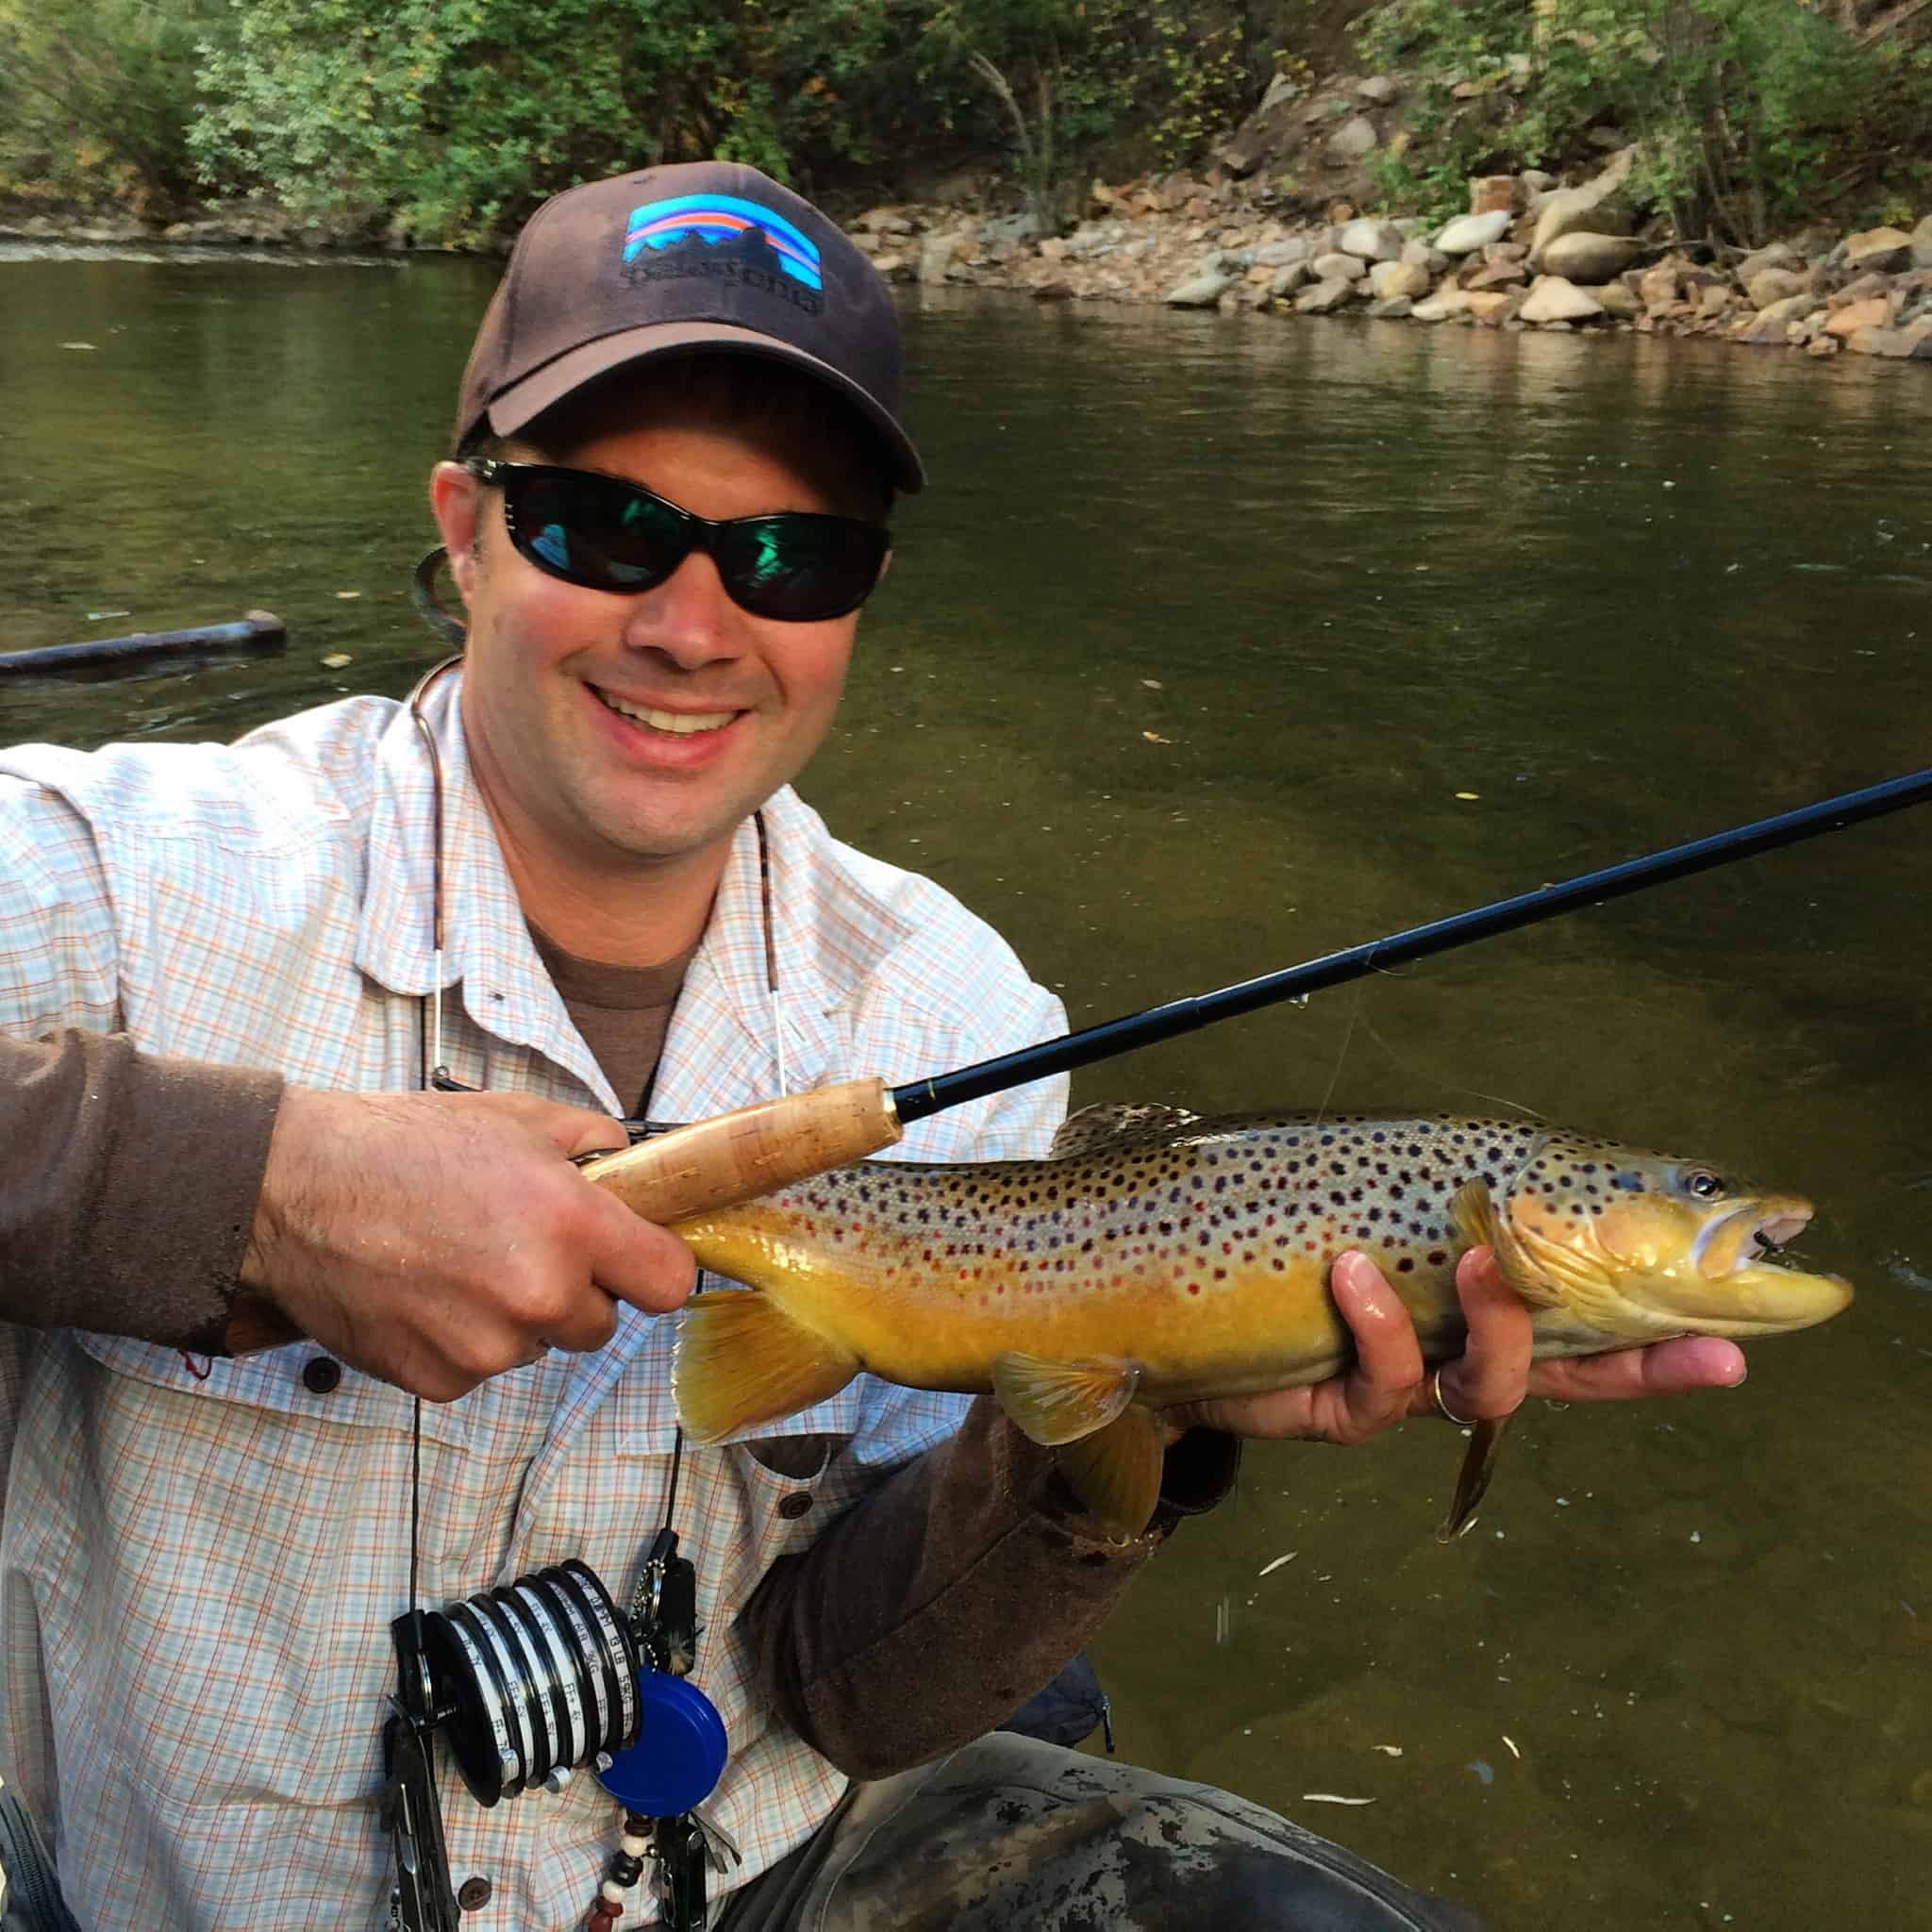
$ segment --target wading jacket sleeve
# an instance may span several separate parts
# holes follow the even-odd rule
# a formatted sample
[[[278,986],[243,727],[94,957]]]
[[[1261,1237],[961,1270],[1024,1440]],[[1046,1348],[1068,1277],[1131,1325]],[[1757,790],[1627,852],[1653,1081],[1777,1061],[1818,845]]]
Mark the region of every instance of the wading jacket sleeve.
[[[226,1361],[121,1336],[0,1325],[0,1762],[50,1828],[64,1888],[86,1932],[259,1932],[264,1925],[375,1926],[387,1912],[391,1853],[377,1816],[381,1721],[395,1672],[388,1624],[408,1602],[411,1399],[301,1344]],[[416,1085],[423,1000],[432,987],[429,771],[406,712],[363,697],[289,719],[234,745],[0,751],[0,1040],[91,1039],[42,1064],[83,1130],[94,1090],[64,1088],[75,1050],[111,1085],[125,1050],[340,1090],[405,1090]],[[652,1103],[665,1118],[702,1118],[771,1093],[779,1024],[794,1087],[869,1074],[909,1080],[1059,1032],[1064,1017],[993,932],[936,886],[841,846],[789,791],[769,805],[779,1000],[768,994],[755,835],[741,832],[672,1020]],[[625,1308],[611,1344],[497,1377],[455,1404],[424,1406],[420,1598],[440,1606],[576,1556],[626,1601],[664,1512],[675,1426],[669,1374],[674,1325]],[[813,1831],[847,1781],[773,1706],[742,1612],[766,1574],[958,1429],[968,1403],[859,1379],[806,1416],[684,1456],[675,1523],[698,1573],[698,1682],[724,1714],[732,1755],[710,1806],[754,1877]],[[448,790],[445,1056],[465,1083],[622,1111],[539,959],[467,767],[452,681],[430,700]],[[441,1790],[453,1874],[491,1883],[475,1932],[579,1924],[617,1847],[618,1807],[589,1776],[562,1791],[478,1807],[454,1777]],[[902,1149],[912,1159],[1041,1155],[1065,1100],[1056,1082],[918,1123]],[[113,1170],[82,1152],[77,1185]],[[803,1682],[808,1657],[775,1674]]]

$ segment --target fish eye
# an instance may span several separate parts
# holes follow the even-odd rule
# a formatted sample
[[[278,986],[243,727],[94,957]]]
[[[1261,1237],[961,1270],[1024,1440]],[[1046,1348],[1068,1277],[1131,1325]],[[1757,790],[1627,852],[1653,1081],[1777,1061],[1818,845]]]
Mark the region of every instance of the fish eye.
[[[1682,1185],[1689,1193],[1701,1200],[1710,1200],[1720,1197],[1727,1191],[1723,1177],[1707,1169],[1690,1169],[1682,1177]]]

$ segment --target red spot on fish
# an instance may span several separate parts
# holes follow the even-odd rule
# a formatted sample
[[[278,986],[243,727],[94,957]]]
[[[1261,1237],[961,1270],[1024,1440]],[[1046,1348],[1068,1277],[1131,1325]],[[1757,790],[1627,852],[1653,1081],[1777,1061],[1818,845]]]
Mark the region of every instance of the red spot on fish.
[[[1192,1295],[1199,1295],[1202,1291],[1201,1285],[1197,1282],[1191,1282],[1188,1286],[1188,1291]]]

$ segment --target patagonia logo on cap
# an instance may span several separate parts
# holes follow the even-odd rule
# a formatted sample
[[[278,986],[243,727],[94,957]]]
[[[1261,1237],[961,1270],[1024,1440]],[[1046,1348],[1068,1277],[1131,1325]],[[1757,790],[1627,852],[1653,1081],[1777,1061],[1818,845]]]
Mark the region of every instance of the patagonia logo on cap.
[[[757,202],[722,194],[694,194],[643,204],[629,213],[624,248],[624,273],[633,283],[698,275],[774,292],[814,314],[823,307],[820,250],[796,225]]]

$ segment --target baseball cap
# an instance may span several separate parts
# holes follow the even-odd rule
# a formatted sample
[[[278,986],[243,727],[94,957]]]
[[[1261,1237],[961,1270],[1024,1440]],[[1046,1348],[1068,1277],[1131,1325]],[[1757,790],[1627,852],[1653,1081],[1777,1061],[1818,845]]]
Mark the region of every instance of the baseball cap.
[[[569,189],[541,206],[523,228],[475,338],[463,377],[456,432],[458,447],[477,433],[513,434],[563,398],[611,371],[660,356],[705,351],[764,357],[802,369],[851,402],[880,437],[894,485],[908,492],[923,487],[924,468],[900,422],[901,339],[896,310],[884,277],[842,231],[803,198],[747,164],[708,161],[652,168]]]

